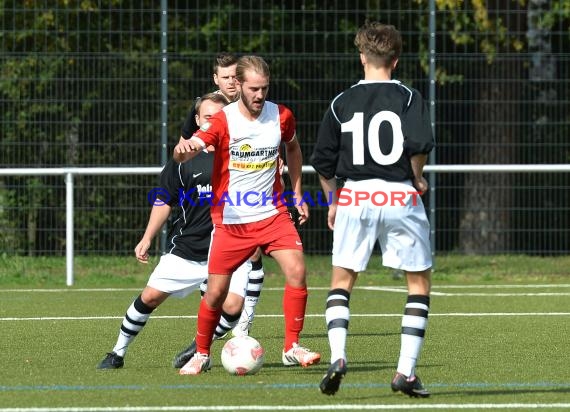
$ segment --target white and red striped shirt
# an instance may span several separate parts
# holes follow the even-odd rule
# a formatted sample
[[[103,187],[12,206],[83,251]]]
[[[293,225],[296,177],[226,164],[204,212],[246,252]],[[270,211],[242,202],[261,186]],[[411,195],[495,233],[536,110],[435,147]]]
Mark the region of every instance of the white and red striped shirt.
[[[215,149],[214,167],[212,172],[213,204],[211,209],[212,219],[215,224],[237,224],[255,222],[271,217],[287,206],[283,204],[281,195],[284,189],[278,164],[280,145],[291,141],[295,136],[295,119],[290,109],[285,106],[266,101],[258,118],[252,121],[244,117],[240,112],[237,102],[228,105],[209,119],[192,137],[205,147],[212,145]]]

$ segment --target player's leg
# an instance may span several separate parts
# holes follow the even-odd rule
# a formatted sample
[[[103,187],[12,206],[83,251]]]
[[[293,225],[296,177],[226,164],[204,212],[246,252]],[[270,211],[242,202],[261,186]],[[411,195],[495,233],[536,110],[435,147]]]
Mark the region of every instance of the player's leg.
[[[430,301],[431,275],[432,258],[429,237],[430,228],[421,198],[416,198],[411,195],[404,199],[405,205],[391,207],[384,210],[383,223],[383,229],[379,237],[379,241],[382,252],[384,266],[405,271],[408,288],[408,292],[401,324],[401,347],[396,373],[391,384],[393,391],[403,393],[415,397],[429,397],[429,393],[423,386],[415,371],[418,358],[422,347],[427,326]],[[403,183],[390,183],[385,192],[393,192],[410,193],[410,186]]]
[[[341,206],[337,207],[333,237],[332,261],[333,265],[330,289],[326,301],[325,316],[330,352],[330,366],[320,383],[321,392],[328,395],[334,395],[339,389],[341,381],[347,373],[347,361],[346,348],[350,316],[349,304],[351,293],[359,272],[365,270],[376,242],[378,210],[368,210],[367,204],[363,204],[346,207]]]
[[[331,356],[331,361],[330,366],[326,373],[323,377],[319,386],[322,393],[329,395],[333,395],[338,391],[341,381],[347,373],[347,367],[346,344],[349,326],[350,313],[349,306],[349,302],[352,288],[357,278],[358,273],[352,270],[336,266],[333,266],[331,282],[331,287],[328,293],[326,302],[325,317],[327,328],[327,333]]]
[[[202,298],[205,294],[207,290],[207,277],[200,285],[200,294]]]
[[[196,375],[208,371],[211,367],[211,363],[210,350],[215,330],[220,320],[222,313],[222,306],[229,289],[230,279],[230,275],[224,274],[210,274],[208,277],[208,288],[206,293],[200,302],[198,313],[196,336],[196,352],[193,356],[178,372],[182,375]]]
[[[232,333],[235,336],[249,335],[249,332],[255,315],[255,311],[259,298],[263,284],[264,278],[264,274],[261,249],[257,248],[256,252],[250,259],[251,265],[251,269],[248,280],[245,299],[242,312],[237,325],[233,328]]]
[[[392,382],[392,389],[395,391],[400,391],[411,396],[425,397],[429,396],[429,392],[425,390],[419,379],[415,373],[415,368],[422,348],[427,327],[430,302],[431,270],[417,272],[406,272],[406,276],[408,287],[408,293],[401,324],[401,345],[399,358],[397,368],[397,372]]]
[[[220,321],[216,328],[214,335],[214,339],[219,339],[224,337],[228,332],[236,327],[241,315],[242,314],[249,280],[249,276],[252,270],[252,263],[248,260],[232,273],[228,294],[222,306],[223,311]]]
[[[207,291],[200,303],[198,314],[196,337],[196,354],[180,369],[179,374],[197,375],[210,369],[211,363],[210,350],[215,330],[219,322],[223,309],[223,305],[229,290],[232,273],[252,255],[257,245],[242,239],[241,233],[233,234],[230,228],[216,225],[212,233],[212,237],[208,267],[209,274]]]
[[[302,250],[274,250],[270,254],[276,261],[279,265],[285,276],[285,285],[283,297],[283,309],[285,324],[285,335],[282,359],[284,366],[290,366],[299,365],[307,367],[320,361],[320,354],[312,351],[299,343],[300,334],[303,328],[308,294],[305,279],[305,266]]]
[[[233,273],[228,294],[223,305],[223,310],[220,321],[214,335],[214,339],[219,339],[224,337],[230,329],[237,327],[238,322],[242,313],[242,309],[244,306],[244,299],[248,292],[242,285],[244,282],[248,286],[249,275],[252,271],[252,263],[249,261],[243,264]],[[207,290],[207,278],[200,286],[200,292],[202,298]],[[195,340],[191,345],[194,349],[190,356],[195,352]],[[174,366],[180,368],[189,358],[179,366]],[[182,353],[176,356],[181,356]],[[180,362],[175,361],[175,364]],[[186,353],[187,357],[189,352]]]
[[[222,309],[222,314],[214,333],[213,340],[222,339],[236,324],[241,314],[241,310],[244,300],[243,296],[229,291]],[[173,362],[174,368],[181,368],[193,357],[197,350],[196,340],[194,338],[190,344],[190,345],[176,355]]]
[[[123,366],[125,355],[130,344],[145,326],[154,309],[170,296],[183,297],[199,287],[206,274],[206,262],[195,262],[183,259],[175,255],[167,254],[162,256],[158,264],[149,278],[147,285],[140,295],[131,303],[123,319],[115,346],[98,365],[98,369],[115,369]]]
[[[147,286],[142,292],[131,304],[128,308],[122,321],[117,340],[114,347],[98,365],[98,369],[116,369],[124,366],[124,357],[130,344],[145,326],[151,314],[169,295],[169,294]]]
[[[308,294],[306,280],[306,270],[301,239],[288,212],[282,212],[264,222],[265,226],[260,228],[259,236],[262,244],[266,245],[262,251],[274,258],[279,265],[285,277],[285,287],[283,297],[283,310],[285,322],[285,331],[284,348],[282,356],[283,364],[287,366],[300,365],[304,367],[320,362],[320,354],[300,345],[299,338],[303,328]]]
[[[208,279],[208,288],[206,293],[201,301],[199,312],[199,317],[205,309],[209,313],[219,313],[215,316],[211,316],[217,321],[213,322],[207,322],[211,324],[207,326],[205,322],[202,326],[202,328],[198,327],[198,335],[207,337],[203,344],[198,343],[198,348],[204,350],[202,351],[209,354],[209,348],[214,331],[222,311],[222,306],[228,292],[231,279],[231,275],[225,274],[209,274]],[[211,329],[210,333],[205,333],[207,329]]]
[[[215,330],[213,338],[214,340],[223,338],[229,330],[235,327],[241,314],[244,302],[244,297],[246,293],[246,287],[248,280],[248,276],[252,266],[248,260],[238,268],[233,274],[231,278],[229,289],[227,296],[222,307],[222,314],[219,322]],[[195,338],[188,346],[176,355],[173,361],[174,368],[181,368],[193,357],[197,350]],[[202,287],[208,283],[205,281],[200,286],[202,297],[208,289]]]

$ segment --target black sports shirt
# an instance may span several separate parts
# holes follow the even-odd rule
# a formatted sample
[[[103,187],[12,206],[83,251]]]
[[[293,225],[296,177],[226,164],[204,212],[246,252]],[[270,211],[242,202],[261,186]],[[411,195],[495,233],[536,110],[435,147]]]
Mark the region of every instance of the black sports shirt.
[[[401,181],[410,179],[413,175],[409,158],[416,154],[428,154],[434,146],[434,141],[427,106],[417,90],[405,86],[397,80],[383,81],[374,81],[362,80],[337,96],[332,101],[320,125],[317,140],[310,160],[312,165],[318,173],[327,179],[335,177],[357,181],[378,178],[389,181]]]
[[[180,164],[171,159],[164,168],[160,175],[161,187],[169,193],[169,197],[161,196],[159,197],[171,206],[175,212],[171,231],[169,235],[166,252],[171,253],[182,258],[197,261],[207,261],[211,235],[213,226],[210,214],[210,205],[212,193],[211,178],[213,163],[213,155],[202,152],[190,160]]]

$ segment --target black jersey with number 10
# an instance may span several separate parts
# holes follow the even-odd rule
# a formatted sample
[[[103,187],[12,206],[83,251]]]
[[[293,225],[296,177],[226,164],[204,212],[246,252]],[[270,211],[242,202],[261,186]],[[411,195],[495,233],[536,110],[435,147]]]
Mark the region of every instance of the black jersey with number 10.
[[[376,81],[362,80],[334,98],[325,114],[320,126],[317,140],[311,159],[311,163],[318,173],[328,179],[335,177],[357,181],[378,178],[390,181],[402,181],[410,179],[413,175],[409,158],[415,154],[428,154],[434,146],[434,141],[427,106],[419,92],[395,80],[385,81]]]

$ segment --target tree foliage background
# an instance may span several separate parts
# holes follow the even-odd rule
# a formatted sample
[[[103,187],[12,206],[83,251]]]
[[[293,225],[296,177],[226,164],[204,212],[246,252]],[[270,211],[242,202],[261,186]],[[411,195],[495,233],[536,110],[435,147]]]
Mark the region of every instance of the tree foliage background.
[[[289,105],[297,115],[299,136],[306,159],[311,152],[318,124],[331,98],[360,79],[361,69],[353,42],[355,30],[368,18],[396,25],[404,36],[404,51],[395,77],[420,90],[427,99],[430,79],[436,82],[435,107],[437,148],[435,158],[438,164],[570,163],[570,65],[570,0],[416,0],[412,1],[370,0],[219,1],[1,0],[0,67],[0,162],[3,167],[159,166],[170,153],[193,98],[212,89],[211,64],[218,51],[260,54],[269,61],[273,73],[269,98]],[[570,250],[568,176],[563,174],[491,174],[471,173],[436,176],[434,214],[437,250],[470,253],[566,253]],[[130,253],[144,229],[149,209],[145,194],[158,183],[156,176],[82,176],[75,179],[75,249],[80,253]],[[40,176],[34,177],[0,177],[0,250],[5,253],[62,254],[65,249],[65,189],[61,177]],[[331,239],[325,223],[326,210],[314,207],[311,219],[302,232],[308,252],[328,253]],[[429,79],[429,7],[435,8],[436,73]],[[167,145],[161,140],[165,87],[167,92]],[[319,190],[316,176],[306,175],[306,188]],[[160,73],[164,56],[168,65],[167,78]],[[160,48],[165,35],[168,49]],[[160,28],[166,16],[166,33]]]

